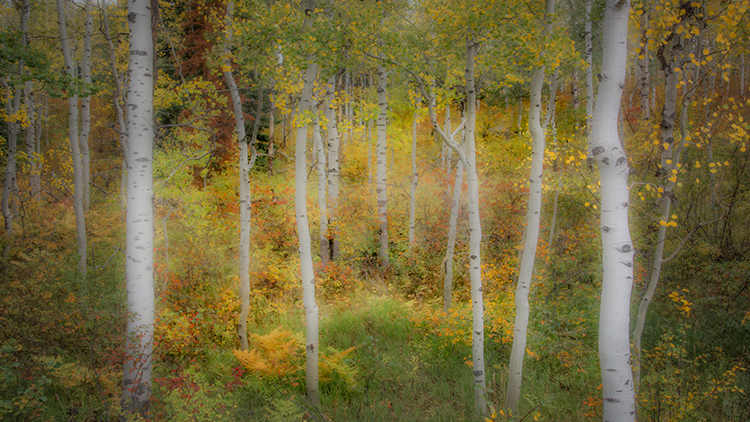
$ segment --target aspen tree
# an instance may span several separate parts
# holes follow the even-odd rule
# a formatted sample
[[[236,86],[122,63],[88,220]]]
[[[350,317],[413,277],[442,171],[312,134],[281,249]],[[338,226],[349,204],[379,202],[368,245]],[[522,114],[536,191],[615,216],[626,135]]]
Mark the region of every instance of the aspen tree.
[[[315,298],[315,276],[312,263],[311,244],[306,203],[306,182],[307,178],[306,155],[307,129],[306,125],[300,125],[296,130],[295,165],[295,208],[299,247],[303,294],[303,300],[306,317],[306,389],[309,400],[317,407],[320,403],[318,387],[318,370],[319,340],[318,319],[319,311]],[[307,66],[304,76],[304,82],[297,116],[303,117],[311,110],[312,102],[312,93],[318,67],[312,54],[308,53],[307,58]],[[312,29],[316,0],[305,0],[305,20],[304,25],[307,30]]]
[[[380,225],[379,244],[379,258],[381,269],[386,272],[390,267],[388,241],[388,210],[387,187],[387,110],[388,106],[386,89],[387,85],[387,74],[382,62],[378,62],[377,68],[378,76],[377,95],[380,111],[377,122],[376,171],[376,189],[377,195],[378,217]]]
[[[319,221],[320,227],[320,249],[321,263],[325,266],[330,260],[330,244],[328,236],[328,215],[326,195],[327,180],[326,173],[326,156],[322,141],[320,124],[318,118],[314,116],[313,121],[313,128],[314,150],[317,154],[317,164],[319,181],[318,186]]]
[[[585,49],[584,53],[586,65],[586,93],[587,99],[586,101],[587,143],[591,145],[591,135],[593,124],[592,120],[593,116],[595,101],[594,94],[593,71],[593,56],[592,33],[592,6],[593,0],[585,0]],[[587,157],[587,161],[590,168],[593,164],[593,158],[589,149]]]
[[[418,109],[415,108],[413,116],[412,129],[412,149],[411,153],[412,169],[412,178],[410,194],[409,229],[409,249],[411,249],[415,241],[415,227],[416,205],[416,195],[419,177],[417,166],[416,154],[417,146],[418,113]]]
[[[454,130],[455,134],[465,126],[464,134],[465,150],[460,147],[454,140],[453,134],[448,134],[439,126],[436,115],[434,94],[427,94],[421,79],[413,75],[420,84],[422,94],[428,101],[428,110],[433,130],[453,151],[463,163],[467,175],[468,195],[469,230],[470,234],[469,243],[469,270],[471,282],[472,322],[472,371],[475,395],[475,410],[477,414],[485,415],[487,411],[486,392],[486,380],[484,350],[484,311],[483,290],[481,266],[481,222],[479,212],[479,187],[476,163],[475,131],[476,123],[476,106],[477,96],[475,82],[475,58],[478,45],[474,39],[472,31],[467,28],[465,51],[465,75],[467,99],[466,121]]]
[[[340,253],[339,249],[338,222],[339,182],[340,165],[339,156],[339,151],[340,143],[336,117],[336,111],[334,103],[335,97],[335,76],[331,76],[326,87],[326,100],[325,111],[327,119],[327,144],[328,152],[327,163],[328,167],[327,171],[328,193],[328,220],[326,236],[329,244],[327,250],[332,261],[338,260]]]
[[[82,277],[86,278],[87,248],[83,195],[83,180],[78,124],[78,89],[74,81],[77,80],[77,67],[74,61],[69,42],[64,4],[64,0],[57,0],[57,10],[61,44],[67,74],[70,80],[68,88],[68,129],[69,143],[71,148],[74,178],[74,207],[76,223],[78,262],[78,272]]]
[[[239,148],[239,174],[240,230],[238,270],[240,278],[239,294],[241,303],[241,309],[238,327],[238,334],[241,350],[247,350],[248,346],[247,329],[247,320],[249,312],[249,303],[250,285],[249,278],[250,256],[251,208],[251,201],[249,187],[249,171],[251,166],[248,160],[248,141],[246,137],[244,113],[242,109],[242,102],[237,85],[232,74],[230,57],[231,53],[231,40],[233,32],[232,16],[234,8],[234,1],[229,1],[227,5],[226,20],[226,39],[224,45],[223,72],[224,79],[229,91],[231,99]],[[253,147],[253,159],[257,156]],[[256,123],[261,116],[257,115]]]
[[[102,29],[108,45],[110,72],[111,71],[114,84],[114,94],[112,99],[115,111],[117,123],[117,130],[121,148],[123,152],[123,157],[121,177],[121,196],[123,209],[126,205],[127,171],[127,157],[129,156],[128,147],[128,139],[126,130],[125,115],[121,101],[121,99],[124,99],[123,94],[122,82],[117,69],[114,45],[110,34],[107,11],[107,6],[106,2],[102,1],[99,6],[102,13]]]
[[[625,85],[628,19],[630,4],[625,0],[607,0],[603,25],[603,60],[592,128],[590,150],[599,168],[601,185],[601,226],[603,275],[599,327],[599,353],[602,378],[603,421],[622,422],[635,421],[635,400],[631,368],[629,327],[630,317],[630,301],[633,279],[634,248],[631,241],[628,218],[629,201],[628,182],[629,168],[626,155],[619,140],[617,123],[621,97]]]
[[[545,149],[545,130],[542,126],[541,116],[542,98],[542,88],[544,83],[545,71],[544,64],[536,68],[531,84],[528,124],[532,140],[532,154],[530,175],[529,198],[527,209],[525,236],[515,298],[516,313],[515,318],[513,343],[509,365],[509,379],[507,387],[505,406],[509,408],[512,413],[517,416],[522,382],[523,359],[525,354],[526,346],[527,329],[529,317],[529,303],[528,299],[532,278],[539,235],[542,201],[543,165]],[[551,21],[554,14],[555,0],[545,0],[545,40],[549,35],[551,28]],[[554,101],[554,93],[550,100],[550,112],[547,117],[551,118],[552,105]],[[544,56],[545,52],[541,50],[540,57]]]
[[[151,393],[152,356],[154,335],[153,210],[153,144],[154,136],[153,91],[153,51],[151,24],[150,0],[130,0],[128,4],[129,50],[129,84],[127,98],[128,158],[128,196],[126,217],[127,231],[126,264],[128,320],[126,331],[125,361],[123,369],[123,386],[121,400],[123,411],[142,412],[148,410]]]
[[[93,29],[93,5],[91,0],[87,0],[85,4],[85,32],[83,44],[83,53],[81,63],[81,74],[86,92],[86,96],[81,99],[81,130],[78,142],[79,142],[82,179],[82,201],[84,211],[88,211],[90,204],[90,158],[88,140],[90,135],[91,121],[91,96],[90,92],[92,79],[91,78],[91,41]]]

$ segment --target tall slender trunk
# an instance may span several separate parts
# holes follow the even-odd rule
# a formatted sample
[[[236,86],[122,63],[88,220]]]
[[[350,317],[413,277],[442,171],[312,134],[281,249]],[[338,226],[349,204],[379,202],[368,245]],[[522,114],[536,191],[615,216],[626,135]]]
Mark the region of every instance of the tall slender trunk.
[[[641,16],[641,44],[638,61],[640,72],[640,86],[641,108],[641,117],[646,120],[650,119],[650,104],[649,100],[650,86],[650,67],[648,36],[648,22],[649,24],[648,14],[644,12]]]
[[[678,169],[682,151],[685,145],[688,110],[687,105],[689,101],[683,101],[681,115],[681,122],[682,134],[680,143],[672,153],[670,162],[665,170],[670,176],[661,196],[660,213],[660,222],[649,282],[647,289],[641,300],[633,335],[633,375],[636,392],[640,384],[641,366],[641,341],[646,319],[648,308],[653,299],[658,284],[663,263],[664,246],[666,239],[666,232],[669,226],[671,213],[672,193],[676,184],[677,173],[673,170]]]
[[[479,191],[475,141],[476,107],[477,96],[475,89],[474,60],[476,53],[477,45],[471,37],[467,36],[466,43],[466,61],[465,74],[467,98],[467,117],[465,129],[466,155],[467,163],[466,167],[468,187],[468,204],[470,237],[469,266],[471,282],[472,314],[472,355],[475,398],[475,409],[477,413],[483,415],[487,413],[486,392],[486,381],[484,351],[484,309],[482,288],[481,261],[481,225],[479,211]]]
[[[315,298],[315,276],[312,263],[311,244],[306,202],[306,183],[307,177],[306,158],[307,126],[300,126],[296,130],[295,165],[295,210],[298,235],[303,294],[303,301],[306,317],[306,389],[308,398],[314,406],[318,406],[320,402],[318,386],[318,373],[319,339],[318,320],[319,310]],[[317,66],[312,55],[308,53],[307,60],[307,66],[298,112],[299,116],[311,109],[313,87],[317,73]],[[306,28],[312,28],[316,4],[316,0],[306,0],[306,12],[305,24]]]
[[[416,108],[413,115],[412,132],[412,149],[411,153],[412,169],[412,178],[410,194],[409,230],[409,249],[411,249],[415,241],[415,226],[416,204],[416,195],[419,177],[417,166],[416,154],[417,144],[418,114],[418,111]]]
[[[675,37],[672,41],[673,44],[660,47],[658,55],[665,77],[664,100],[664,107],[662,112],[661,133],[661,143],[660,147],[661,153],[660,167],[657,174],[666,174],[666,170],[669,165],[668,161],[673,154],[674,140],[673,132],[676,119],[677,87],[679,78],[675,68],[679,67],[678,55],[674,52],[672,47],[680,44],[679,37]]]
[[[91,101],[91,96],[87,91],[87,95],[81,100],[81,132],[78,140],[81,156],[82,188],[82,199],[84,211],[88,211],[90,204],[90,158],[88,142],[90,133],[91,121],[90,117],[91,111],[90,105]],[[84,88],[88,91],[91,86],[91,67],[90,63],[91,51],[91,40],[93,29],[93,5],[91,0],[87,0],[85,6],[86,19],[85,20],[85,32],[83,46],[83,54],[81,65],[82,78],[84,83]]]
[[[388,105],[386,88],[387,84],[387,77],[386,70],[380,61],[377,68],[378,70],[378,85],[377,90],[378,104],[380,108],[377,125],[377,149],[376,186],[378,210],[378,218],[380,223],[379,248],[379,257],[381,268],[384,272],[390,268],[389,258],[388,237],[388,211],[387,188],[387,109]]]
[[[588,145],[591,145],[592,140],[591,136],[593,124],[593,117],[595,101],[594,95],[593,68],[592,22],[592,6],[593,0],[586,0],[585,7],[585,49],[584,54],[586,65],[586,93],[587,97],[586,104],[586,115],[587,122],[586,129]],[[590,169],[593,165],[593,157],[589,148],[587,155],[587,163]]]
[[[338,218],[339,184],[340,164],[339,137],[336,116],[336,110],[334,106],[335,92],[335,78],[333,75],[329,80],[326,89],[326,104],[325,109],[327,117],[327,126],[328,168],[327,172],[328,190],[328,223],[326,235],[329,243],[328,249],[331,261],[337,261],[340,257],[338,229]]]
[[[25,83],[24,92],[24,100],[26,107],[27,118],[29,123],[26,129],[26,145],[27,157],[29,164],[29,181],[31,194],[40,204],[42,199],[41,192],[41,162],[40,157],[37,153],[36,142],[39,131],[36,126],[39,121],[36,116],[36,109],[33,86],[33,82],[30,80]],[[31,15],[31,4],[29,0],[22,1],[21,20],[21,30],[22,44],[25,48],[29,48],[30,42],[28,31],[28,25]]]
[[[69,87],[68,135],[71,148],[74,177],[74,206],[76,221],[78,264],[78,272],[81,277],[86,278],[87,246],[83,198],[83,179],[81,159],[79,144],[78,117],[78,96],[76,84],[72,81],[77,79],[76,65],[70,49],[66,23],[64,0],[57,0],[58,19],[62,49],[67,73],[71,81]]]
[[[314,150],[317,151],[317,164],[319,181],[318,186],[319,221],[320,227],[320,249],[321,263],[325,267],[331,259],[330,244],[328,234],[328,215],[326,193],[327,180],[326,173],[326,155],[322,140],[319,120],[314,116],[313,123],[313,128]]]
[[[625,85],[627,46],[627,30],[630,3],[622,0],[607,0],[603,25],[603,62],[591,137],[590,149],[599,168],[601,185],[601,225],[603,276],[599,328],[599,351],[602,380],[603,408],[603,420],[618,422],[635,421],[635,400],[630,362],[630,301],[633,279],[634,250],[630,235],[628,217],[629,202],[628,181],[629,168],[626,155],[618,139],[617,119],[623,89]]]
[[[8,133],[8,148],[1,205],[4,223],[5,234],[7,238],[5,247],[3,251],[3,265],[7,264],[13,233],[13,215],[10,197],[16,186],[16,163],[17,141],[20,130],[20,122],[16,121],[7,121]],[[20,109],[21,90],[11,87],[3,77],[1,81],[4,89],[8,92],[14,92],[14,96],[6,98],[5,105],[6,113],[9,117],[15,115]],[[24,67],[22,63],[18,67],[20,68]]]
[[[452,169],[451,160],[452,162],[452,149],[443,144],[443,151],[444,149],[443,158],[444,156],[443,164],[443,168],[447,177],[449,177]],[[451,120],[450,108],[450,104],[446,104],[444,122],[444,129],[445,133],[452,133]]]
[[[532,140],[532,154],[530,174],[529,197],[527,209],[524,243],[515,297],[516,314],[515,318],[513,343],[509,365],[509,375],[505,405],[509,408],[513,415],[518,415],[522,381],[523,363],[526,347],[527,328],[529,317],[529,295],[533,273],[539,235],[542,201],[543,166],[545,147],[545,129],[542,125],[541,117],[542,99],[542,88],[544,84],[545,72],[544,66],[537,66],[531,84],[528,124]],[[554,13],[555,0],[545,0],[545,39],[551,30],[551,20]],[[556,87],[551,92],[548,108],[547,119],[551,118],[554,108]],[[548,120],[543,126],[550,124]],[[543,50],[540,55],[545,55]]]
[[[123,410],[132,412],[137,411],[142,413],[148,410],[151,392],[152,357],[154,328],[153,225],[153,151],[154,129],[153,98],[153,48],[151,33],[150,0],[132,0],[128,2],[129,52],[129,66],[130,84],[127,97],[128,159],[128,180],[126,270],[128,318],[123,375],[123,387],[121,399]]]
[[[115,51],[109,29],[106,2],[100,3],[100,9],[102,13],[102,28],[108,44],[110,70],[114,81],[114,91],[112,99],[116,115],[118,129],[117,130],[123,155],[123,159],[121,177],[121,202],[124,209],[126,205],[127,173],[127,157],[129,156],[128,145],[127,126],[125,120],[125,114],[121,102],[123,95],[122,82],[117,70]]]
[[[241,306],[238,328],[238,335],[241,349],[246,351],[248,347],[247,328],[247,320],[249,312],[249,293],[250,287],[249,278],[250,256],[251,206],[249,186],[248,141],[246,137],[244,113],[242,109],[242,102],[237,85],[232,74],[230,57],[231,53],[231,40],[233,33],[233,22],[232,17],[234,6],[233,0],[227,3],[226,22],[226,39],[224,44],[223,73],[225,83],[230,93],[235,121],[235,130],[237,134],[239,149],[239,174],[240,230],[238,268],[240,282],[239,291]],[[260,116],[256,115],[256,122]]]
[[[460,208],[460,201],[462,190],[463,181],[464,165],[462,160],[458,160],[457,163],[449,224],[449,228],[446,252],[444,263],[444,272],[445,276],[444,283],[444,312],[448,312],[452,305],[453,261],[454,259],[458,216]]]

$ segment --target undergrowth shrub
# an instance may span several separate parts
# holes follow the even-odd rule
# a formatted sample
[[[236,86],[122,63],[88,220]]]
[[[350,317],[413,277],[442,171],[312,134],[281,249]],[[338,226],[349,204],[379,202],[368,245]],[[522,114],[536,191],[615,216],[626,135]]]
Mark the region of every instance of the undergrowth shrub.
[[[292,386],[297,386],[301,384],[300,380],[304,379],[305,357],[305,351],[304,341],[300,335],[287,330],[276,329],[265,335],[251,334],[252,341],[254,348],[248,351],[234,350],[233,353],[245,369],[255,376],[292,381]],[[359,388],[358,369],[351,364],[348,357],[357,347],[353,347],[340,351],[330,346],[321,346],[319,357],[319,379],[322,387],[330,388],[332,384],[348,389],[355,390]]]

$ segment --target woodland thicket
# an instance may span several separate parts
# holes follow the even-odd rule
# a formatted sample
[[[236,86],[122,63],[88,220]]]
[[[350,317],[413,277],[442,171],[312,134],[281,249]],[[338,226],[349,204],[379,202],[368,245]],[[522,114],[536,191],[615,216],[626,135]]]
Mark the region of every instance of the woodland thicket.
[[[340,0],[290,1],[150,0],[153,53],[153,193],[150,222],[140,221],[153,233],[154,339],[133,340],[126,282],[128,178],[128,146],[128,89],[143,82],[129,70],[128,5],[124,2],[9,0],[0,2],[0,162],[4,170],[0,278],[0,421],[462,421],[600,421],[608,403],[600,368],[603,234],[599,144],[592,137],[595,91],[611,77],[602,67],[606,9],[629,5],[626,66],[616,130],[628,173],[629,198],[624,199],[632,241],[621,252],[633,252],[630,314],[624,317],[629,343],[637,421],[750,421],[750,352],[750,56],[749,0],[568,0],[520,2],[432,0],[364,2]],[[123,367],[140,340],[152,347],[148,404],[138,410],[124,405]],[[315,394],[311,394],[310,304],[318,309]],[[311,256],[300,254],[300,213],[306,215]],[[523,340],[515,323],[518,303],[526,303]],[[513,344],[524,374],[510,381]],[[309,257],[314,276],[302,283]],[[301,198],[294,176],[306,182]]]

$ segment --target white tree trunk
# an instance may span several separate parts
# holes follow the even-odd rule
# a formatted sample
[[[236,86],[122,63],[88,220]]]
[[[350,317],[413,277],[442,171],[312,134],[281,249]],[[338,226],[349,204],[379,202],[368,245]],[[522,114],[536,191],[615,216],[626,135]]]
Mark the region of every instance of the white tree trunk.
[[[416,195],[419,176],[417,168],[417,161],[416,159],[418,119],[418,110],[415,108],[413,116],[412,131],[412,149],[411,153],[412,167],[412,178],[410,194],[409,230],[409,249],[411,249],[415,241],[415,226],[416,204]]]
[[[90,133],[91,121],[90,117],[91,111],[90,107],[91,99],[91,95],[88,95],[81,100],[81,130],[79,138],[79,144],[81,156],[82,186],[82,200],[84,211],[88,211],[90,204],[90,158],[88,142]],[[87,0],[85,6],[86,19],[85,20],[85,32],[83,46],[83,55],[81,63],[81,71],[85,89],[90,89],[91,85],[91,67],[90,63],[91,51],[91,40],[93,29],[93,5],[90,0]]]
[[[630,299],[633,280],[633,267],[634,251],[630,235],[628,217],[629,202],[628,179],[629,169],[626,155],[618,139],[617,126],[618,114],[626,73],[627,39],[629,4],[623,0],[607,0],[603,28],[603,58],[600,82],[592,130],[590,149],[599,168],[601,184],[601,231],[603,254],[603,274],[599,329],[599,348],[603,401],[603,421],[623,422],[635,420],[635,401],[630,356],[629,322],[630,318]]]
[[[475,142],[476,103],[477,99],[475,88],[474,63],[477,46],[473,39],[467,36],[466,45],[466,63],[465,72],[467,99],[467,116],[465,132],[466,152],[466,161],[465,166],[467,174],[468,192],[468,204],[470,239],[470,254],[469,267],[471,282],[472,314],[472,355],[475,397],[475,409],[477,413],[483,415],[487,413],[486,394],[486,381],[484,351],[484,321],[483,288],[481,272],[481,225],[479,211],[479,191]]]
[[[586,92],[587,98],[586,102],[587,136],[587,142],[591,146],[591,135],[593,123],[592,121],[595,102],[594,96],[593,73],[593,55],[591,13],[592,15],[592,6],[593,0],[586,0],[585,7],[585,48],[584,55],[586,63]],[[593,157],[590,148],[587,155],[587,162],[589,167],[593,166]]]
[[[24,100],[26,107],[27,118],[29,122],[26,132],[27,159],[30,167],[29,172],[29,182],[32,197],[35,197],[38,202],[41,202],[41,182],[40,178],[41,166],[41,161],[36,148],[36,141],[38,133],[37,128],[36,108],[34,97],[33,82],[30,80],[25,83],[24,94]],[[28,29],[28,25],[31,15],[31,4],[29,0],[24,0],[22,4],[20,25],[21,29],[22,44],[25,48],[29,48],[30,44]]]
[[[458,216],[460,208],[460,200],[462,192],[464,165],[462,160],[458,160],[457,163],[450,218],[446,254],[444,261],[444,272],[445,276],[444,283],[444,312],[447,313],[452,306],[453,259],[454,260]]]
[[[153,92],[153,49],[151,33],[150,0],[130,0],[128,4],[128,20],[130,49],[129,58],[129,79],[127,115],[128,129],[128,196],[126,217],[127,229],[126,266],[128,319],[123,374],[122,406],[125,411],[144,411],[148,409],[151,392],[152,357],[154,326],[153,229],[153,141],[154,137]]]
[[[640,86],[641,108],[641,114],[642,118],[647,120],[650,119],[650,103],[649,99],[650,87],[650,65],[647,29],[649,21],[647,12],[641,15],[641,47],[639,52],[640,56],[638,61],[640,69]]]
[[[251,211],[251,205],[249,185],[248,141],[246,137],[244,113],[242,109],[242,101],[231,70],[231,40],[233,33],[233,26],[232,17],[234,6],[233,0],[227,3],[226,26],[226,39],[224,44],[223,73],[224,79],[230,93],[235,121],[235,130],[237,134],[239,149],[239,176],[240,230],[238,268],[240,281],[239,294],[241,301],[241,309],[238,327],[238,335],[241,349],[246,351],[248,347],[247,328],[247,320],[249,312],[249,296],[250,284],[249,279],[250,257]]]
[[[636,393],[639,388],[642,362],[641,357],[641,345],[642,335],[645,324],[648,308],[653,299],[658,284],[663,263],[664,246],[668,224],[671,220],[671,211],[672,193],[676,184],[677,173],[673,171],[678,169],[682,152],[686,143],[689,96],[682,103],[681,120],[681,136],[680,143],[672,152],[671,161],[665,170],[669,177],[661,195],[661,209],[660,222],[649,282],[646,291],[641,299],[633,335],[633,351],[634,355],[633,366],[634,386]]]
[[[306,182],[307,178],[306,157],[307,127],[303,126],[296,128],[295,168],[295,210],[298,235],[303,294],[303,301],[306,317],[306,389],[308,398],[314,406],[318,406],[320,402],[318,386],[318,373],[319,339],[318,321],[319,311],[315,298],[315,276],[312,263],[311,244],[306,202]],[[317,66],[312,55],[308,55],[307,61],[308,65],[305,73],[301,99],[299,104],[298,115],[310,110],[312,105],[312,93],[317,71]],[[315,9],[315,0],[307,0],[305,26],[311,29],[313,22],[313,16]]]
[[[474,378],[475,400],[475,409],[478,414],[486,414],[487,409],[486,396],[486,380],[484,354],[484,312],[481,271],[481,226],[478,201],[479,195],[478,175],[476,168],[475,130],[476,120],[476,99],[474,65],[477,45],[471,37],[467,35],[466,46],[465,75],[467,99],[467,112],[465,126],[465,152],[453,139],[452,133],[446,134],[440,127],[436,118],[434,94],[428,95],[420,79],[420,86],[423,96],[428,99],[428,110],[433,129],[438,136],[456,153],[463,164],[467,173],[468,195],[469,229],[470,233],[469,244],[469,269],[471,281],[472,321],[472,374]],[[455,133],[463,127],[459,126]]]
[[[386,70],[380,61],[377,68],[378,70],[378,80],[377,95],[380,112],[378,116],[377,129],[377,144],[376,185],[378,212],[378,218],[380,223],[379,248],[379,258],[382,271],[388,270],[390,266],[389,260],[388,237],[388,211],[387,188],[387,96],[386,88],[387,84],[387,77]]]
[[[16,163],[17,141],[20,130],[20,122],[14,121],[7,122],[8,132],[8,149],[6,161],[2,199],[2,212],[4,220],[4,225],[7,242],[3,251],[3,265],[7,263],[11,242],[13,235],[13,215],[10,198],[16,184]],[[14,92],[14,95],[7,97],[4,105],[8,116],[14,116],[20,109],[21,90],[12,87],[7,83],[5,78],[0,79],[6,92]]]
[[[452,149],[445,144],[443,144],[443,151],[444,149],[443,158],[444,156],[443,164],[446,177],[449,177],[452,169]],[[446,104],[444,122],[444,129],[445,133],[452,133],[451,117],[450,112],[450,104]]]
[[[328,235],[328,216],[326,194],[327,179],[326,176],[326,156],[322,141],[320,125],[317,116],[313,120],[313,129],[314,149],[317,153],[317,163],[319,183],[318,184],[318,196],[320,232],[320,250],[321,262],[325,268],[330,259],[331,255],[330,251]]]
[[[515,297],[516,314],[515,318],[513,343],[509,365],[509,379],[507,388],[505,406],[509,408],[513,415],[518,415],[522,382],[523,360],[526,348],[527,329],[529,317],[529,303],[528,298],[532,280],[539,234],[542,200],[543,165],[545,148],[545,130],[542,126],[541,116],[542,100],[542,88],[544,84],[545,72],[544,66],[537,66],[531,84],[528,124],[532,140],[532,156],[529,180],[529,199],[527,209],[524,243]],[[545,36],[550,32],[552,14],[554,14],[555,0],[545,0],[545,7]],[[548,108],[547,118],[551,119],[554,108],[556,93],[556,86],[551,92]],[[548,119],[544,126],[548,126]]]
[[[327,117],[327,126],[328,168],[327,172],[328,188],[328,223],[326,235],[329,243],[328,249],[330,254],[330,259],[334,261],[339,260],[338,211],[340,162],[339,159],[339,137],[336,116],[336,110],[334,106],[335,92],[335,78],[333,75],[329,80],[326,89],[326,97],[327,97],[325,109]]]
[[[109,29],[106,2],[99,5],[102,12],[102,25],[108,45],[110,68],[114,82],[114,88],[113,103],[116,115],[117,123],[117,130],[123,155],[123,159],[121,177],[121,204],[124,209],[126,205],[127,173],[128,141],[125,119],[125,115],[121,101],[123,98],[122,82],[117,70],[115,51]]]
[[[79,144],[78,119],[78,97],[76,84],[71,83],[69,96],[69,119],[68,132],[71,149],[74,175],[74,207],[76,220],[77,236],[78,267],[79,275],[86,278],[87,246],[83,198],[83,179],[81,159]],[[66,23],[64,4],[64,0],[57,0],[58,19],[62,49],[67,74],[71,80],[77,79],[76,66],[70,49]]]
[[[671,159],[674,145],[674,127],[676,120],[677,88],[679,78],[677,73],[674,69],[680,66],[678,56],[672,49],[670,44],[666,48],[660,49],[659,57],[665,77],[664,100],[664,106],[662,114],[661,131],[661,141],[660,146],[661,154],[660,167],[657,174],[666,174],[666,170],[669,165],[667,161]],[[675,37],[672,42],[679,44],[679,37]]]

